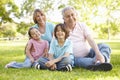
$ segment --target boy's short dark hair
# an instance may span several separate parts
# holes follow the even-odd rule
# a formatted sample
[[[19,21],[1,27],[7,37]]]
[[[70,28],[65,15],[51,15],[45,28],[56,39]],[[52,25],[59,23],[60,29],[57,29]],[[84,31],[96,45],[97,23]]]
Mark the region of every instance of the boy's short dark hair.
[[[56,25],[54,31],[54,35],[57,40],[56,31],[57,33],[57,28],[60,27],[61,27],[61,28],[65,33],[65,40],[69,35],[69,31],[66,29],[64,24],[60,23]]]

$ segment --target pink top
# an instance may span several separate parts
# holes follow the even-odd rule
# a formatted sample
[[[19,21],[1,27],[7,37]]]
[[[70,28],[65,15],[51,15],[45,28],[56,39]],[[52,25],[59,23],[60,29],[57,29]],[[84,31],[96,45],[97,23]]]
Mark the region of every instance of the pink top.
[[[90,48],[86,42],[86,36],[87,36],[92,33],[90,32],[89,28],[85,25],[86,24],[80,23],[77,22],[75,27],[73,31],[70,31],[69,39],[72,41],[73,45],[73,53],[75,57],[82,57],[87,56],[90,50]]]
[[[31,54],[36,61],[40,56],[41,58],[44,53],[44,49],[48,49],[49,45],[47,41],[45,40],[37,41],[33,39],[30,39],[28,42],[29,45],[30,43],[31,47]]]

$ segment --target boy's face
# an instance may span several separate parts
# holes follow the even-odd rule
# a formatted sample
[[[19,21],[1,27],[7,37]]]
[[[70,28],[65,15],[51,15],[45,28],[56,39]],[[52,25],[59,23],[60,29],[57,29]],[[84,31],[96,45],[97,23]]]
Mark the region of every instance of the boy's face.
[[[65,33],[59,25],[57,28],[56,35],[57,39],[65,39]]]

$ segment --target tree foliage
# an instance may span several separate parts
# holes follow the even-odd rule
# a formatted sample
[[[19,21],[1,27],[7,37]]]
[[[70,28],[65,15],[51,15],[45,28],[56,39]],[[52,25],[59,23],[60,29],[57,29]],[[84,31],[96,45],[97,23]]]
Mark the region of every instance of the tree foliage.
[[[18,16],[19,13],[18,8],[14,2],[12,1],[14,0],[1,0],[0,3],[0,26],[4,21],[4,23],[7,22],[13,22],[13,20],[10,16],[12,13],[14,16]]]
[[[5,24],[0,27],[1,28],[0,31],[0,35],[1,33],[0,37],[16,37],[17,33],[17,28],[15,24],[13,23],[7,23]]]
[[[110,33],[111,35],[115,35],[119,32],[120,32],[119,26],[118,23],[119,25],[118,21],[120,21],[120,15],[119,18],[116,19],[112,14],[118,11],[120,12],[120,1],[118,0],[103,0],[105,1],[101,0],[73,0],[75,1],[69,0],[69,4],[74,6],[78,11],[81,19],[78,19],[83,21],[85,22],[92,28],[97,31],[98,30],[99,30],[99,34],[98,34],[99,36],[103,35],[104,32],[104,35],[107,35],[106,37],[104,36],[104,38],[108,38],[109,39],[110,37]],[[105,20],[100,23],[101,22],[96,19],[96,18],[100,18],[99,20],[101,19],[102,21],[103,19]],[[94,20],[94,22],[90,22],[93,20]]]
[[[34,23],[25,24],[27,23],[21,22],[22,23],[18,24],[17,28],[17,32],[18,32],[24,35],[26,34],[28,30],[33,24]]]
[[[22,3],[20,8],[19,9],[13,1],[15,0],[3,0],[1,1],[0,2],[0,25],[4,22],[14,22],[12,17],[9,16],[12,14],[16,17],[21,18],[19,19],[24,18],[29,18],[29,19],[31,21],[28,23],[21,21],[21,22],[17,24],[17,29],[16,27],[17,32],[21,33],[21,34],[25,35],[29,27],[32,26],[32,18],[31,18],[28,17],[32,17],[33,15],[34,10],[37,8],[41,9],[45,12],[47,16],[50,14],[51,14],[56,10],[60,10],[64,8],[64,7],[69,5],[74,6],[78,13],[78,20],[86,22],[94,31],[99,32],[98,34],[100,38],[106,38],[110,38],[110,35],[117,35],[115,34],[120,33],[120,16],[116,17],[114,16],[116,12],[119,12],[120,14],[120,1],[118,0],[66,0],[68,1],[64,0],[23,0],[23,3]],[[3,36],[3,26],[0,26],[0,36]],[[7,29],[6,26],[4,29],[8,30]],[[103,32],[105,36],[103,37]],[[6,34],[8,34],[7,31]],[[53,16],[54,18],[54,15]],[[9,30],[8,31],[9,33]],[[5,33],[4,34],[5,36]]]

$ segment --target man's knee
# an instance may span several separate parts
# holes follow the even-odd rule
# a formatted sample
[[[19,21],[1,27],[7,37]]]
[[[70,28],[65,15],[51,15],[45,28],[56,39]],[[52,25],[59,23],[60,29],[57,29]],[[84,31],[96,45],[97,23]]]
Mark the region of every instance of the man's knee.
[[[100,43],[99,42],[98,47],[101,52],[107,52],[109,55],[111,53],[111,49],[110,46],[104,43]]]

